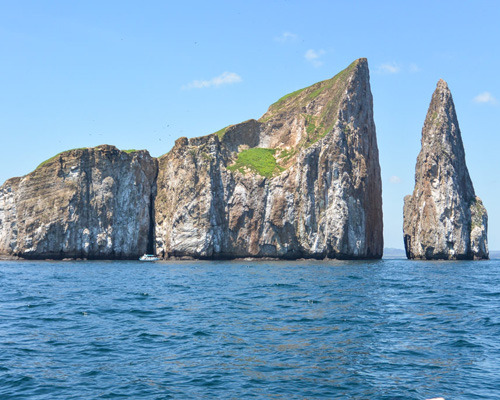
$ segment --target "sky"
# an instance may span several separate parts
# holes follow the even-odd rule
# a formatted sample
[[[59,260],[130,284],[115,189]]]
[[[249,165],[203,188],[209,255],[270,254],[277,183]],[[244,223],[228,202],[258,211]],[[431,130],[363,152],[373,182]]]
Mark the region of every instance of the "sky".
[[[212,133],[228,125],[260,117],[274,101],[288,93],[332,77],[360,56],[368,58],[382,174],[385,247],[403,248],[402,227],[403,197],[413,191],[416,158],[420,150],[421,131],[433,91],[440,77],[447,81],[454,99],[465,148],[468,167],[476,191],[489,212],[489,250],[500,250],[500,193],[498,180],[500,136],[500,1],[284,1],[126,1],[58,1],[0,0],[0,181],[27,174],[43,161],[64,150],[110,143],[121,149],[147,149],[154,156],[166,154],[180,136],[194,137]]]

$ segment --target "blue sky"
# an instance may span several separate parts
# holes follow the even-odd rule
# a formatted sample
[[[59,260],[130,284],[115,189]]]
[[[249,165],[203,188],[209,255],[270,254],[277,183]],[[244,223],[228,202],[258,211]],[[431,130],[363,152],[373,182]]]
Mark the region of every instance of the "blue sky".
[[[213,1],[209,2],[131,1],[0,1],[0,50],[2,54],[0,102],[0,181],[28,173],[44,160],[64,150],[108,143],[123,149],[148,149],[154,157],[169,152],[175,139],[181,136],[193,137],[210,133],[230,124],[261,116],[270,104],[287,93],[331,77],[358,58],[367,57],[369,62],[383,184],[385,246],[402,248],[402,198],[413,191],[415,162],[419,151],[421,130],[432,93],[439,78],[446,79],[453,94],[466,152],[468,166],[476,191],[488,209],[490,250],[500,249],[499,163],[500,97],[500,22],[500,2],[494,1],[278,1]]]

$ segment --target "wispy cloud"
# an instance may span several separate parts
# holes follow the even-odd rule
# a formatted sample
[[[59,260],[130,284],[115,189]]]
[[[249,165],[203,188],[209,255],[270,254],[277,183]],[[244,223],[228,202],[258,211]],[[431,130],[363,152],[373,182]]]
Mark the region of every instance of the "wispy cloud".
[[[394,175],[389,178],[389,182],[392,184],[397,184],[401,183],[401,178],[397,176]]]
[[[387,62],[379,65],[374,71],[378,74],[393,75],[401,73],[408,73],[414,74],[423,70],[415,63],[405,64],[398,63],[393,61],[394,62]]]
[[[416,73],[421,71],[420,67],[416,64],[415,63],[411,63],[409,66],[409,71],[412,73]]]
[[[378,73],[387,74],[396,74],[400,72],[401,70],[401,68],[395,63],[385,63],[378,66],[377,70]]]
[[[220,75],[211,79],[207,80],[195,80],[182,87],[184,89],[197,89],[213,87],[218,87],[223,85],[227,85],[241,82],[242,78],[236,73],[232,72],[225,72]]]
[[[483,103],[496,104],[498,103],[497,99],[490,93],[488,92],[484,92],[474,97],[473,101],[476,103]]]
[[[402,73],[417,73],[421,71],[421,69],[416,63],[404,64],[393,62],[388,62],[379,65],[374,72],[381,74],[386,74],[388,75]]]
[[[274,40],[281,43],[290,42],[296,41],[298,39],[298,35],[290,32],[284,32],[279,36],[275,37]]]
[[[307,61],[311,63],[314,67],[319,67],[324,64],[323,63],[320,59],[326,52],[322,49],[318,50],[311,49],[307,50],[304,56]]]

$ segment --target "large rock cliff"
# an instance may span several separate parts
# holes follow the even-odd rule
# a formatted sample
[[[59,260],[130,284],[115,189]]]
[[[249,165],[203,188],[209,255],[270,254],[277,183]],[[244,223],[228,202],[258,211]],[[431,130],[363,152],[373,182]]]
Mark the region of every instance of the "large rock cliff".
[[[0,187],[0,254],[4,254],[36,259],[51,258],[104,258],[109,259],[136,258],[152,248],[154,200],[157,163],[146,151],[123,152],[112,146],[103,145],[96,148],[70,150],[56,156],[39,166],[35,171],[21,178],[12,178]]]
[[[465,154],[453,100],[449,89],[445,81],[440,80],[432,98],[422,132],[422,147],[416,163],[415,186],[413,194],[405,197],[404,210],[404,241],[407,257],[411,259],[488,259],[487,232],[487,213],[480,199],[475,194],[465,161]]]
[[[287,95],[271,106],[261,118],[228,127],[214,134],[194,139],[180,138],[170,152],[159,159],[158,192],[155,204],[156,230],[156,252],[165,256],[189,256],[201,258],[266,257],[293,258],[380,258],[383,250],[381,180],[367,59],[359,59],[333,78]]]
[[[144,151],[124,152],[106,145],[90,149],[76,149],[55,156],[24,177],[9,179],[0,189],[0,253],[27,258],[136,258],[143,253],[155,251],[162,256],[189,256],[199,258],[269,257],[288,258],[381,258],[383,250],[381,180],[367,61],[360,58],[333,78],[287,95],[272,105],[260,120],[249,120],[204,137],[190,139],[180,138],[169,153],[156,160]]]

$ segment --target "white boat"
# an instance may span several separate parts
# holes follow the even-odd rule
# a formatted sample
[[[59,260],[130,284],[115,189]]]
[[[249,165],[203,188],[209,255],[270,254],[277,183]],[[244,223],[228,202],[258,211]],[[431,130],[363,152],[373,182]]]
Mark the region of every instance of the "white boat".
[[[155,255],[149,254],[145,254],[138,259],[141,261],[158,261],[159,259],[160,258]]]

